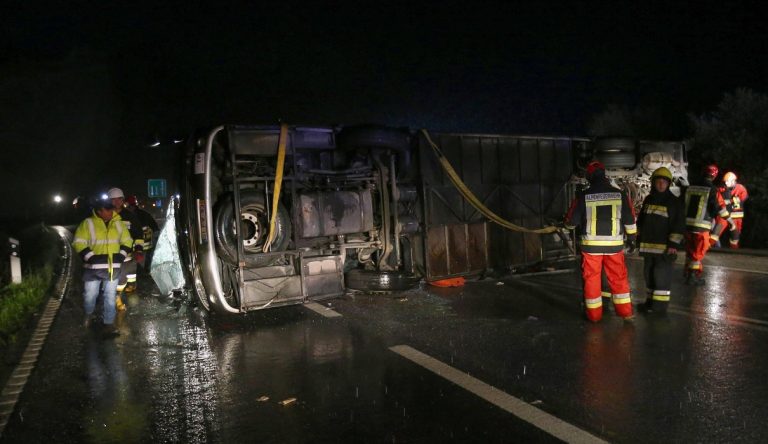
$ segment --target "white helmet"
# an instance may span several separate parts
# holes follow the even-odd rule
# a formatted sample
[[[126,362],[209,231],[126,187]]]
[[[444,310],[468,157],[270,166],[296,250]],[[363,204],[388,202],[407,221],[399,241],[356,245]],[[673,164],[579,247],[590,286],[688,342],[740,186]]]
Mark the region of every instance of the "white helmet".
[[[728,172],[723,176],[723,180],[726,186],[729,188],[733,187],[736,184],[737,180],[737,176],[732,172]]]
[[[123,192],[121,189],[117,188],[112,188],[107,191],[107,195],[109,199],[121,198],[125,197]]]

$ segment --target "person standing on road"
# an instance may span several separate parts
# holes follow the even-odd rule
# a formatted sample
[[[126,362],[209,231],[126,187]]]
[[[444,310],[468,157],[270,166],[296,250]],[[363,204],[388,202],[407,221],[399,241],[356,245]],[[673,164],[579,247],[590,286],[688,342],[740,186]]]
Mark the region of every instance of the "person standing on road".
[[[114,322],[116,311],[115,302],[116,290],[119,274],[125,259],[129,255],[133,241],[130,235],[128,228],[114,209],[112,202],[107,199],[92,199],[93,214],[81,222],[77,228],[74,235],[73,248],[83,260],[85,269],[83,274],[84,290],[85,328],[90,327],[97,299],[103,286],[103,322],[107,333],[116,333]]]
[[[742,230],[744,214],[744,203],[748,197],[747,189],[741,184],[737,183],[737,176],[732,172],[726,172],[723,177],[723,186],[718,190],[727,212],[717,215],[714,225],[710,233],[710,244],[718,243],[726,228],[729,228],[729,242],[730,248],[738,249],[740,236]]]
[[[671,296],[672,267],[677,257],[677,251],[682,248],[683,235],[685,227],[680,200],[668,189],[674,178],[668,168],[660,167],[653,172],[651,178],[652,187],[651,192],[644,200],[638,219],[638,241],[639,253],[644,259],[644,276],[646,285],[647,297],[644,306],[646,310],[665,313]]]
[[[147,272],[151,264],[153,248],[153,239],[155,235],[159,230],[159,227],[153,216],[138,205],[138,200],[135,195],[127,196],[125,209],[135,215],[137,220],[140,222],[143,236],[143,244],[144,262],[137,260],[137,263]]]
[[[688,186],[685,192],[685,218],[686,230],[685,234],[686,254],[686,264],[684,274],[686,285],[702,285],[706,282],[703,277],[703,259],[711,245],[709,235],[715,217],[718,213],[722,216],[727,217],[728,213],[714,183],[719,171],[717,166],[713,164],[705,167],[700,180]]]
[[[143,262],[143,233],[141,229],[141,223],[138,219],[135,214],[124,210],[125,200],[125,196],[123,192],[120,188],[112,188],[108,190],[107,195],[111,201],[116,211],[120,216],[128,228],[133,241],[132,247],[126,260],[125,265],[121,268],[117,292],[116,305],[118,310],[123,311],[126,307],[122,298],[124,292],[129,293],[135,291],[137,276],[137,261]]]
[[[634,317],[631,301],[630,290],[624,254],[625,234],[627,238],[626,243],[632,251],[637,231],[633,206],[624,192],[611,185],[605,175],[605,167],[600,161],[593,161],[588,164],[586,173],[590,186],[582,192],[577,193],[565,218],[565,226],[570,229],[577,229],[578,244],[582,253],[582,275],[584,283],[584,295],[587,318],[594,323],[602,319],[601,273],[604,268],[611,291],[616,314],[627,321]]]

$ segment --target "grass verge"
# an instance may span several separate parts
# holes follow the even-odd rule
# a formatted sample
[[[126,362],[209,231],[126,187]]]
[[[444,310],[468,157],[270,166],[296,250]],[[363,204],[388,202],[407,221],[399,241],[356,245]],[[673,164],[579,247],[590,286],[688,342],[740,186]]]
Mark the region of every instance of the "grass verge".
[[[18,332],[29,322],[30,316],[39,308],[47,293],[53,273],[50,266],[46,266],[36,272],[26,275],[21,284],[10,284],[0,290],[0,346],[5,346],[14,341]]]

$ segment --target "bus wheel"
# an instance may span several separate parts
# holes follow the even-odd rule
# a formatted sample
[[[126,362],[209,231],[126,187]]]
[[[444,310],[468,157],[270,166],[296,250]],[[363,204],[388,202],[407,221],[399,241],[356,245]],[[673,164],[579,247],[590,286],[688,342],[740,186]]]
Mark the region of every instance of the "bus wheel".
[[[240,194],[240,204],[241,214],[239,230],[242,241],[246,264],[250,266],[260,266],[273,264],[281,258],[275,256],[265,256],[261,253],[269,231],[269,223],[268,212],[264,196],[259,191],[243,190]],[[231,193],[221,198],[214,209],[214,234],[218,253],[221,259],[230,264],[237,264],[237,247],[234,208],[234,200]],[[281,251],[286,250],[290,241],[291,223],[289,214],[285,207],[280,203],[275,225],[276,233],[271,246],[271,251]]]
[[[357,269],[349,270],[345,275],[346,288],[363,291],[402,291],[411,289],[417,286],[421,280],[420,276],[409,274],[399,271],[377,271]]]

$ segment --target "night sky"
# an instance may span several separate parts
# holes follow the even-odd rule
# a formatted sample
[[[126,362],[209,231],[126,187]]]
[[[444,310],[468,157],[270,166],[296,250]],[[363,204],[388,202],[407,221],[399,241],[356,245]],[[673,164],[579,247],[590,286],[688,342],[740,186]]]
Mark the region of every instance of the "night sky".
[[[89,3],[12,1],[0,5],[0,175],[4,198],[0,218],[35,216],[57,191],[69,196],[117,184],[132,193],[144,194],[146,178],[165,175],[154,160],[169,157],[144,146],[154,135],[169,137],[185,134],[196,127],[227,123],[272,123],[345,124],[369,122],[446,131],[585,135],[588,118],[611,104],[650,108],[661,114],[669,139],[688,136],[686,113],[711,111],[725,94],[741,86],[767,93],[766,13],[756,3],[690,2],[679,4],[556,2],[385,2],[338,4],[285,2],[221,3],[209,8],[193,8],[193,2],[161,2],[144,8],[135,2],[95,2]]]

